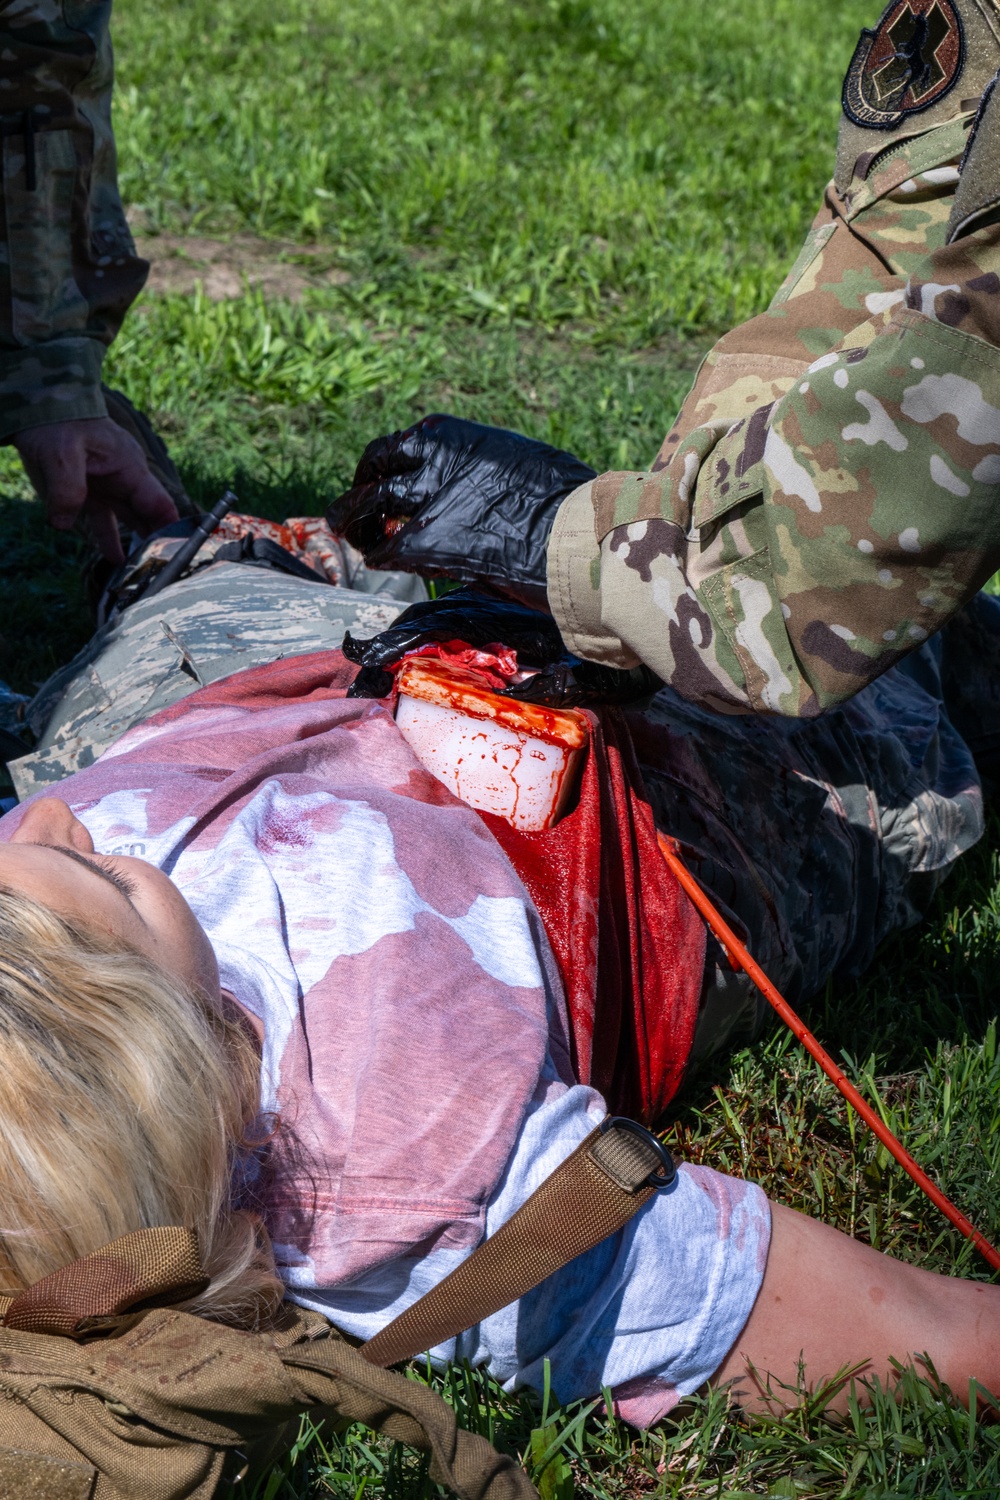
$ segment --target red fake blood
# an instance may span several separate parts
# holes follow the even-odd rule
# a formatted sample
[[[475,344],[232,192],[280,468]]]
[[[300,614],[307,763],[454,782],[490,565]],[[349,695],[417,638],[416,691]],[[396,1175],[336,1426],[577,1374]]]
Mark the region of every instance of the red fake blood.
[[[282,815],[272,808],[267,811],[266,817],[256,836],[257,847],[263,855],[272,854],[280,848],[307,848],[311,840],[309,831],[303,827],[299,820],[288,814]]]
[[[450,791],[437,777],[421,766],[409,771],[406,781],[393,786],[390,790],[394,793],[431,805],[440,806],[455,805],[455,799]]]
[[[577,807],[546,832],[524,832],[494,814],[480,813],[521,877],[544,923],[563,980],[569,1014],[572,1061],[576,1078],[601,1090],[615,1111],[648,1121],[658,1118],[679,1086],[690,1053],[702,984],[705,952],[705,926],[661,856],[628,728],[621,715],[609,710],[599,716],[498,697],[483,680],[483,674],[455,664],[454,654],[443,650],[440,660],[408,657],[396,678],[399,689],[474,718],[493,720],[518,732],[572,750],[586,749]]]
[[[418,661],[425,667],[429,660],[436,660],[451,669],[459,669],[460,679],[470,684],[474,681],[481,688],[500,690],[506,688],[520,676],[516,652],[500,643],[492,643],[480,648],[473,647],[461,639],[456,638],[442,642],[428,642],[405,655],[394,669],[398,671]],[[450,672],[444,680],[449,680]]]
[[[589,713],[590,741],[577,808],[549,831],[525,834],[494,815],[479,814],[507,853],[541,916],[563,978],[570,1018],[575,1076],[603,1092],[613,1110],[647,1121],[656,1120],[679,1087],[691,1048],[702,983],[705,953],[705,926],[660,854],[651,811],[646,801],[627,726],[618,712]]]
[[[558,709],[497,695],[482,671],[453,665],[451,660],[437,660],[417,652],[402,658],[396,680],[397,689],[429,702],[453,709],[471,718],[491,720],[524,735],[570,749],[581,749],[587,742],[589,731],[587,716],[577,709]]]
[[[516,822],[523,788],[517,774],[525,755],[546,759],[537,742],[553,746],[559,754],[560,775],[552,789],[553,799],[547,816],[536,821],[550,821],[571,793],[590,731],[586,717],[577,710],[551,708],[498,695],[492,680],[499,670],[512,676],[517,674],[515,654],[500,646],[490,646],[480,653],[455,640],[441,647],[423,648],[404,657],[397,671],[396,687],[400,695],[450,710],[469,721],[466,743],[470,745],[471,777],[463,786],[462,769],[466,756],[459,755],[451,762],[455,791],[479,807],[492,774],[498,798],[494,805],[510,807],[509,797],[513,794],[512,821]],[[492,723],[514,733],[516,749],[513,765],[508,762],[509,748],[502,753],[489,745],[490,737],[473,729],[476,721]],[[488,659],[471,665],[470,657]],[[496,769],[492,773],[485,768],[491,762]]]

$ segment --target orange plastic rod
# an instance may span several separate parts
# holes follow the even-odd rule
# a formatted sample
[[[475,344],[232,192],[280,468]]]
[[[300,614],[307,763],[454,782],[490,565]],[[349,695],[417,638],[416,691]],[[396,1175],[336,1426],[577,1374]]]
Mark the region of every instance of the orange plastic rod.
[[[727,953],[744,970],[789,1028],[879,1140],[930,1200],[963,1235],[970,1239],[993,1269],[1000,1269],[1000,1254],[946,1196],[940,1191],[883,1121],[859,1093],[757,964],[681,859],[675,842],[658,832],[658,842],[668,865]]]

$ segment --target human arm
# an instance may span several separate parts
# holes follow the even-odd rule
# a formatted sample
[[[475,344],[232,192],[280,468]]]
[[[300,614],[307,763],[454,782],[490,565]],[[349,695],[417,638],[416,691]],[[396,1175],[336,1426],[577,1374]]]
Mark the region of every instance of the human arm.
[[[764,1277],[750,1317],[711,1382],[715,1386],[730,1386],[734,1403],[746,1411],[779,1414],[797,1405],[802,1384],[811,1393],[829,1384],[829,1408],[847,1415],[852,1391],[844,1372],[891,1389],[899,1379],[899,1366],[913,1362],[919,1374],[935,1377],[967,1406],[973,1382],[993,1395],[1000,1389],[1000,1289],[988,1283],[937,1274],[890,1257],[831,1227],[778,1203],[771,1203],[771,1235]]]
[[[15,444],[54,524],[66,526],[83,510],[107,556],[119,559],[115,515],[143,532],[177,518],[173,502],[150,474],[137,446],[109,419],[100,381],[103,356],[146,277],[148,265],[136,255],[119,196],[110,109],[113,71],[109,32],[110,0],[91,0],[73,6],[10,2],[0,6],[3,158],[2,185],[4,219],[0,245],[0,440]]]
[[[569,651],[587,660],[625,669],[643,663],[688,698],[715,709],[809,716],[849,697],[942,625],[1000,564],[1000,353],[996,287],[1000,284],[1000,232],[993,222],[1000,186],[987,146],[1000,128],[1000,97],[984,98],[973,143],[974,107],[893,147],[880,166],[863,153],[839,192],[832,184],[800,258],[768,310],[723,338],[710,353],[651,471],[595,475],[547,512],[546,598]],[[447,512],[440,506],[428,525],[416,514],[410,528],[411,564],[431,572],[448,549]]]
[[[532,608],[545,609],[545,547],[559,503],[596,472],[573,455],[523,435],[444,414],[431,414],[408,428],[371,441],[359,461],[351,488],[327,509],[330,527],[364,554],[368,566],[411,570],[473,583],[485,582]]]
[[[770,310],[717,345],[651,472],[605,474],[567,499],[554,523],[548,554],[548,600],[570,650],[621,667],[641,658],[686,696],[715,708],[809,716],[849,697],[942,625],[1000,566],[1000,237],[995,217],[1000,184],[986,148],[1000,126],[1000,96],[984,98],[976,135],[957,174],[971,115],[926,132],[840,195],[832,187],[797,280]]]
[[[553,1389],[561,1402],[597,1396],[608,1385],[615,1391],[618,1414],[645,1427],[707,1381],[745,1324],[761,1282],[769,1232],[768,1205],[761,1190],[701,1169],[683,1167],[671,1187],[659,1193],[621,1230],[476,1327],[430,1351],[436,1366],[458,1359],[482,1366],[509,1389],[527,1385],[542,1389],[548,1360]],[[605,1115],[604,1101],[592,1088],[559,1086],[548,1067],[522,1126],[506,1170],[487,1207],[485,1230],[491,1236],[562,1162]],[[293,1299],[325,1313],[350,1334],[368,1339],[444,1277],[469,1252],[434,1248],[422,1255],[407,1257],[347,1285],[317,1286],[310,1265],[281,1265]]]
[[[968,1401],[970,1380],[1000,1391],[1000,1290],[985,1283],[942,1276],[889,1257],[833,1228],[767,1199],[758,1187],[701,1166],[682,1164],[672,1187],[655,1195],[625,1228],[556,1272],[528,1294],[471,1330],[429,1352],[437,1367],[459,1359],[483,1367],[508,1389],[544,1386],[547,1361],[556,1398],[564,1404],[612,1390],[616,1414],[639,1426],[649,1426],[707,1384],[732,1386],[735,1402],[745,1410],[778,1413],[796,1405],[802,1382],[813,1393],[829,1383],[833,1409],[847,1410],[848,1388],[834,1378],[846,1370],[891,1387],[899,1377],[893,1361],[927,1372],[924,1356],[960,1400]],[[468,1252],[434,1249],[338,1287],[317,1286],[309,1264],[281,1266],[294,1300],[322,1312],[354,1337],[369,1339],[450,1272]],[[510,1164],[487,1210],[486,1233],[492,1234],[590,1131],[604,1112],[600,1096],[582,1086],[556,1091],[549,1080],[523,1124]]]

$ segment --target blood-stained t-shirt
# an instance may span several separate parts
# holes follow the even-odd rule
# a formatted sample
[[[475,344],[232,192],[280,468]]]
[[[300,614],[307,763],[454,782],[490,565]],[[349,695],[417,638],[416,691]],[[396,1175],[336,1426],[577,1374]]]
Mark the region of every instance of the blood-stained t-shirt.
[[[558,973],[538,915],[499,845],[478,817],[419,766],[382,703],[344,698],[346,678],[340,654],[321,652],[234,675],[141,724],[57,788],[103,852],[136,855],[164,869],[183,893],[213,942],[224,988],[263,1025],[261,1108],[280,1117],[267,1165],[267,1212],[279,1268],[292,1297],[360,1337],[370,1336],[442,1277],[503,1222],[606,1113],[601,1095],[574,1082],[568,1059],[566,1016]],[[542,1384],[545,1360],[563,1401],[613,1388],[621,1414],[639,1423],[655,1420],[717,1369],[747,1319],[762,1278],[771,1221],[761,1190],[702,1168],[682,1166],[673,1187],[661,1193],[622,1231],[465,1335],[433,1351],[436,1360],[467,1356],[507,1384]],[[21,818],[20,807],[0,821],[0,838],[9,838]]]

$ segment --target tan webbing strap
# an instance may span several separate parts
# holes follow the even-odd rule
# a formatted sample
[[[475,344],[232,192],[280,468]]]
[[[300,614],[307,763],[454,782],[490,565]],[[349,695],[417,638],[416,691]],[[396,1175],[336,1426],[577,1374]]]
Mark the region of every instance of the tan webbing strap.
[[[41,1279],[11,1299],[0,1300],[0,1318],[5,1327],[26,1332],[71,1336],[91,1319],[119,1315],[145,1303],[169,1304],[186,1300],[204,1290],[208,1283],[201,1266],[197,1237],[193,1230],[179,1225],[133,1232]]]
[[[383,1367],[411,1358],[464,1331],[524,1295],[559,1268],[621,1229],[657,1189],[671,1183],[676,1172],[669,1155],[650,1133],[633,1122],[609,1117],[550,1175],[512,1217],[456,1269],[360,1349],[367,1361]]]

